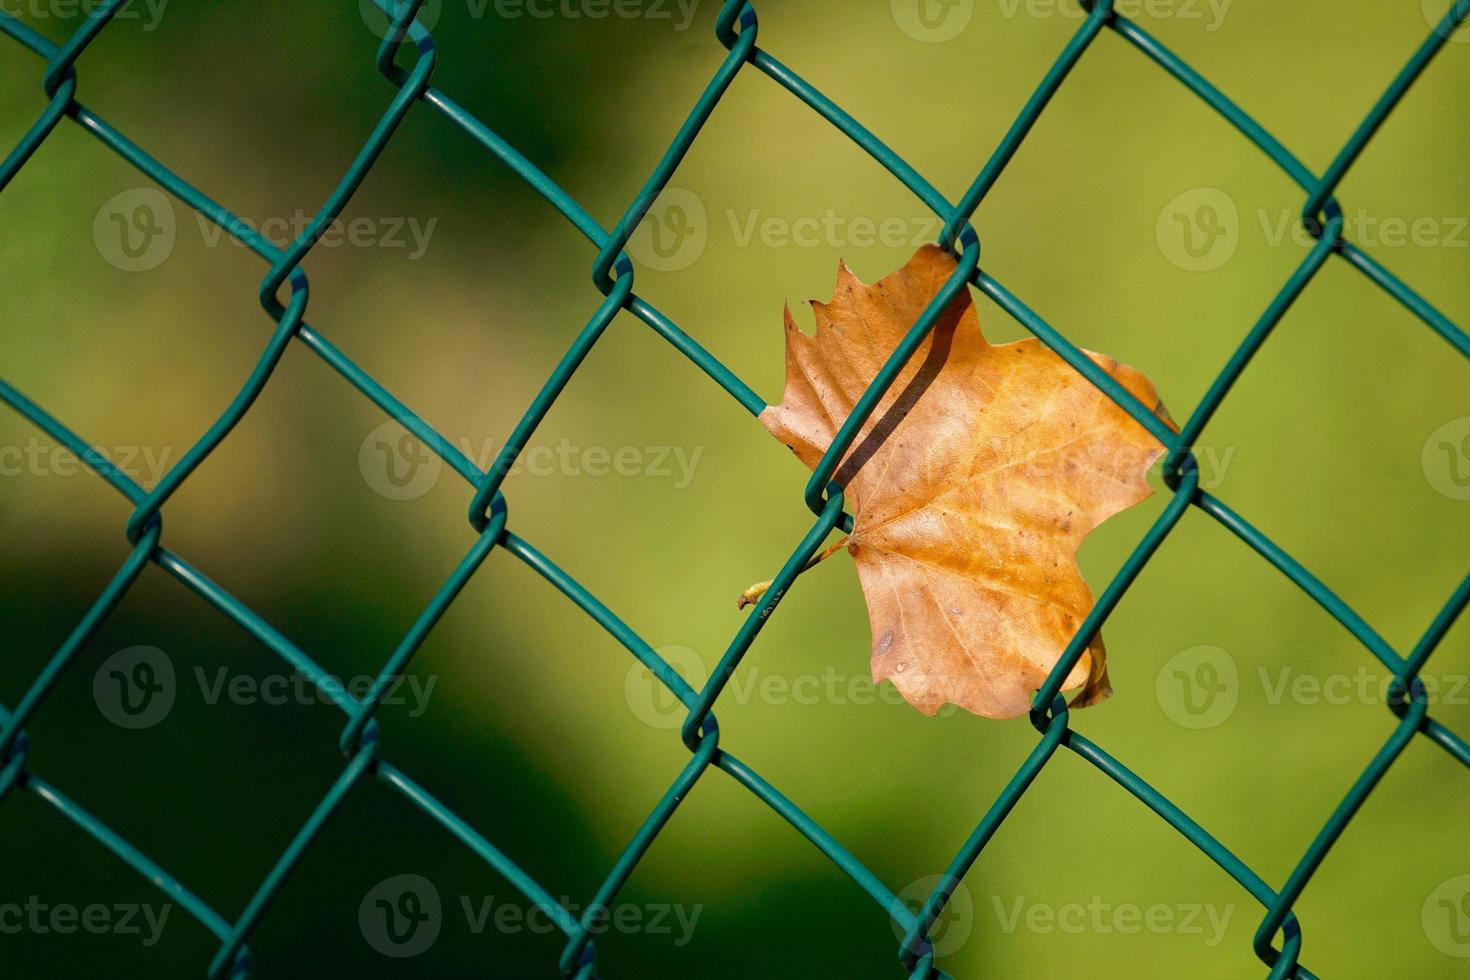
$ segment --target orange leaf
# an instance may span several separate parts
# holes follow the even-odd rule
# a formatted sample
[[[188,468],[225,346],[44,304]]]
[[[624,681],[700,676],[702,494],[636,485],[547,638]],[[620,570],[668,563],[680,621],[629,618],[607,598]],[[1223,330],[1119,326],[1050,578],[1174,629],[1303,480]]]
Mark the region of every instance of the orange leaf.
[[[931,716],[948,702],[987,717],[1008,718],[1028,713],[1030,702],[1094,603],[1074,559],[1084,537],[1103,520],[1150,495],[1145,471],[1165,450],[1142,426],[1037,339],[993,346],[983,338],[967,287],[953,301],[865,424],[835,473],[855,522],[847,548],[855,558],[872,628],[873,681],[891,679],[910,703]],[[814,303],[816,335],[803,334],[786,309],[786,385],[782,403],[765,409],[759,418],[810,468],[814,468],[860,396],[955,268],[954,260],[936,245],[923,246],[905,267],[870,286],[841,264],[832,303]],[[1100,634],[1068,675],[1063,689],[1083,688],[1073,704],[1094,704],[1110,692]],[[1087,355],[1167,421],[1153,385],[1140,373],[1101,354]]]

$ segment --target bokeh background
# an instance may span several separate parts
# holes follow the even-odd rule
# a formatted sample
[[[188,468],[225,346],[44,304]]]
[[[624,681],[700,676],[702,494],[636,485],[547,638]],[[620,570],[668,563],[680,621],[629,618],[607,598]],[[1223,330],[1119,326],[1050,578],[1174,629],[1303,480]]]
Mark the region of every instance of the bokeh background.
[[[977,213],[987,269],[1074,341],[1143,369],[1182,419],[1306,250],[1292,230],[1303,195],[1274,165],[1120,38],[1103,33]],[[1470,364],[1356,272],[1334,259],[1289,313],[1200,441],[1205,483],[1318,575],[1406,652],[1465,574]],[[1116,697],[1073,723],[1162,791],[1277,886],[1391,729],[1376,661],[1310,599],[1206,515],[1190,511],[1107,624]],[[733,400],[632,315],[619,316],[539,430],[542,461],[507,480],[512,524],[698,682],[740,626],[734,596],[774,572],[811,521],[800,496],[808,473]],[[673,709],[620,646],[509,553],[493,553],[412,663],[428,701],[383,708],[383,751],[557,895],[581,907],[686,758]],[[149,567],[31,724],[29,765],[233,918],[341,769],[334,708],[208,696],[219,679],[250,685],[289,668],[160,569]],[[343,216],[364,221],[362,240],[312,252],[309,321],[473,458],[488,462],[600,298],[588,278],[595,250],[538,195],[434,111],[416,106]],[[255,300],[265,264],[175,202],[167,256],[141,272],[119,268],[109,202],[150,182],[67,121],[0,198],[3,377],[152,483],[220,414],[257,359],[272,325]],[[166,543],[342,677],[374,672],[471,543],[467,486],[447,469],[398,494],[383,468],[417,458],[376,408],[297,344],[240,427],[168,504]],[[358,4],[175,3],[111,24],[79,61],[80,99],[177,172],[254,223],[316,212],[393,96]],[[764,631],[718,707],[723,739],[897,890],[942,869],[1037,738],[1028,722],[922,716],[867,683],[868,627],[854,570],[841,555],[803,577]],[[839,258],[870,282],[896,267],[938,228],[917,200],[818,116],[753,69],[742,71],[673,180],[682,213],[658,206],[661,232],[688,218],[696,244],[662,255],[643,233],[636,289],[771,401],[782,386],[781,304],[829,295]],[[968,907],[947,919],[943,966],[955,976],[1236,977],[1262,973],[1250,944],[1262,910],[1222,872],[1096,769],[1059,752],[966,879]],[[502,7],[443,0],[435,82],[543,168],[607,226],[633,198],[724,53],[712,32],[717,3],[630,7],[640,16],[506,16]],[[714,769],[684,802],[619,899],[645,917],[666,904],[667,928],[617,930],[596,940],[607,977],[901,976],[886,913],[778,817]],[[509,885],[390,789],[365,780],[309,852],[249,942],[260,975],[551,976],[560,939],[529,928],[477,928],[463,909],[527,905]],[[761,43],[863,121],[953,199],[967,186],[1078,23],[1072,3],[975,0],[926,33],[903,3],[762,5]],[[1394,766],[1299,901],[1307,964],[1324,977],[1465,976],[1470,948],[1437,898],[1462,896],[1470,773],[1422,738]],[[1320,172],[1430,27],[1419,2],[1180,3],[1126,8]],[[10,412],[0,413],[0,446],[29,452],[0,479],[1,702],[13,706],[126,555],[124,500]],[[1470,36],[1459,32],[1341,185],[1351,236],[1460,324],[1470,321],[1470,188],[1463,179]],[[0,903],[163,905],[162,894],[31,794],[15,791],[0,805]],[[6,976],[198,976],[215,948],[208,932],[175,907],[155,944],[138,935],[0,934]],[[438,940],[416,957],[387,959],[359,926],[359,906],[382,880],[410,873],[432,881],[444,907]],[[173,708],[146,729],[116,726],[94,696],[94,676],[110,655],[140,645],[162,650],[177,676]],[[9,39],[0,45],[0,138],[11,147],[44,107],[41,61]],[[1095,532],[1079,561],[1100,590],[1163,506],[1163,492]],[[1458,624],[1426,672],[1443,681],[1436,718],[1470,733],[1470,624]],[[62,3],[3,6],[58,43],[81,22]],[[1024,334],[985,301],[980,323],[994,341]],[[597,450],[624,452],[624,473],[598,474]]]

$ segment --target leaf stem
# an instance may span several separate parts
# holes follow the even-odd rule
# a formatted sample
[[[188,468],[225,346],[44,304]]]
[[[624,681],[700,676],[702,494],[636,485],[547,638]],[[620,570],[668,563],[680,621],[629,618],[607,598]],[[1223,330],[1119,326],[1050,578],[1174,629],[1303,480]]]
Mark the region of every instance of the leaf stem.
[[[771,585],[772,581],[764,581],[753,585],[742,592],[737,601],[737,609],[743,609],[747,606],[758,602]],[[806,572],[845,546],[849,540],[849,536],[844,536],[807,562],[801,572]]]

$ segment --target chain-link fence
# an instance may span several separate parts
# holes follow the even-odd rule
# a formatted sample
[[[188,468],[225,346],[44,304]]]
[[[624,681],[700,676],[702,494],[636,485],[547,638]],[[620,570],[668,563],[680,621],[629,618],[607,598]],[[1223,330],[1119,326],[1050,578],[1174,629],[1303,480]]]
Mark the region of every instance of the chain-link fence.
[[[283,249],[160,162],[79,101],[75,62],[126,1],[101,0],[65,44],[57,46],[2,11],[0,30],[43,61],[47,108],[0,167],[2,190],[64,119],[68,117],[167,191],[246,245],[269,265],[258,296],[273,326],[270,340],[232,404],[189,452],[151,487],[143,487],[46,410],[0,380],[0,398],[83,460],[135,506],[125,530],[132,549],[119,570],[15,706],[0,709],[0,798],[19,789],[42,799],[142,874],[219,938],[210,976],[249,974],[248,938],[303,855],[359,780],[373,776],[401,794],[513,884],[566,935],[560,971],[582,979],[597,975],[591,925],[603,916],[680,803],[712,766],[723,771],[790,823],[886,911],[903,934],[897,959],[914,978],[940,977],[929,932],[955,889],[1040,771],[1062,746],[1090,762],[1198,847],[1264,908],[1253,949],[1274,978],[1315,976],[1300,960],[1304,937],[1292,907],[1369,793],[1418,733],[1469,766],[1470,744],[1431,718],[1420,672],[1470,598],[1470,577],[1460,584],[1407,653],[1396,651],[1349,605],[1217,496],[1202,490],[1192,446],[1271,331],[1331,257],[1346,261],[1467,358],[1470,336],[1345,236],[1343,212],[1333,193],[1374,134],[1470,11],[1470,0],[1451,5],[1320,176],[1309,171],[1287,148],[1198,73],[1106,0],[1082,0],[1081,24],[971,185],[954,204],[829,97],[759,46],[756,7],[745,0],[725,0],[714,27],[727,54],[634,202],[610,232],[527,158],[431,82],[437,61],[434,39],[417,17],[425,0],[374,0],[388,19],[376,66],[397,91],[357,158],[305,231]],[[833,474],[864,422],[953,296],[973,285],[1131,414],[1169,449],[1162,472],[1173,497],[1099,598],[1033,702],[1031,720],[1041,738],[917,909],[911,909],[821,825],[721,744],[714,706],[758,634],[831,531],[852,526]],[[944,222],[939,242],[958,257],[958,266],[844,423],[803,492],[816,520],[740,627],[704,687],[695,689],[601,601],[510,528],[501,483],[574,373],[621,310],[644,322],[755,416],[766,404],[751,388],[634,290],[634,268],[623,250],[740,70],[763,72],[865,150]],[[1300,219],[1315,243],[1248,331],[1177,434],[980,265],[981,239],[968,222],[1073,68],[1105,29],[1115,33],[1199,98],[1286,172],[1306,193]],[[1172,802],[1095,743],[1071,729],[1060,685],[1146,563],[1191,505],[1215,518],[1304,591],[1359,641],[1390,676],[1391,733],[1278,888],[1269,884]],[[655,675],[688,709],[680,731],[691,758],[628,844],[592,898],[576,916],[491,842],[385,757],[374,712],[454,598],[496,547],[511,553],[597,622]],[[347,765],[240,911],[228,917],[27,766],[26,725],[149,563],[162,568],[316,684],[346,718],[339,742]],[[307,322],[309,284],[300,264],[343,210],[404,118],[418,104],[453,123],[533,187],[598,249],[591,278],[603,298],[491,465],[483,471]],[[262,618],[164,545],[162,513],[168,500],[248,412],[292,340],[303,344],[463,476],[473,492],[467,514],[475,542],[390,655],[371,690],[360,699]],[[138,663],[132,681],[147,690],[147,663]]]

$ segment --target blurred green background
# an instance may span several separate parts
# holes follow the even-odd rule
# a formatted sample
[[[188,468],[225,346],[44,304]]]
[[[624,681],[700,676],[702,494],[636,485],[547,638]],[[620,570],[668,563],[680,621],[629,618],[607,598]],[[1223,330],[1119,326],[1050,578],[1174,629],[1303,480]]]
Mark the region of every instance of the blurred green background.
[[[1307,249],[1289,232],[1304,195],[1260,153],[1120,38],[1102,34],[977,213],[985,268],[1074,341],[1143,369],[1182,420]],[[1334,259],[1289,313],[1200,440],[1205,484],[1304,563],[1405,652],[1466,573],[1470,364],[1358,273]],[[1189,512],[1106,626],[1116,697],[1073,723],[1162,791],[1277,887],[1392,727],[1376,661],[1310,599],[1205,514]],[[812,520],[800,497],[808,473],[736,403],[641,322],[621,314],[539,430],[540,457],[506,482],[512,525],[699,683],[740,626],[734,596],[775,571]],[[429,699],[382,709],[383,752],[558,895],[581,908],[686,758],[673,710],[622,648],[513,556],[496,550],[417,655],[411,672]],[[289,668],[164,572],[150,566],[29,726],[29,765],[233,919],[340,770],[335,709],[209,695],[219,678],[261,683]],[[342,218],[363,234],[309,255],[310,322],[472,457],[488,462],[600,298],[587,277],[595,250],[535,193],[437,113],[416,105]],[[174,203],[172,246],[146,271],[119,269],[116,196],[150,184],[77,126],[65,121],[0,198],[3,377],[151,482],[217,418],[253,366],[272,326],[255,299],[265,265]],[[168,505],[165,542],[339,676],[374,672],[472,542],[463,481],[421,471],[382,413],[296,344],[245,421]],[[672,252],[639,233],[637,290],[771,401],[782,385],[781,304],[829,296],[838,259],[872,282],[938,230],[918,201],[838,132],[753,68],[741,72],[653,213],[661,233],[694,232]],[[763,774],[897,890],[940,871],[1037,739],[1028,722],[922,716],[867,683],[868,625],[852,564],[841,555],[801,578],[718,703],[723,745]],[[79,98],[175,171],[253,223],[316,212],[393,96],[357,3],[154,5],[108,27],[79,61]],[[1250,946],[1262,910],[1220,870],[1102,774],[1061,751],[982,855],[940,940],[954,976],[1237,977],[1264,973]],[[724,54],[711,32],[718,4],[624,6],[639,16],[505,15],[520,8],[443,0],[434,82],[542,167],[606,226],[621,215]],[[888,916],[792,829],[718,770],[692,791],[619,898],[645,922],[596,939],[607,977],[901,976]],[[561,942],[531,927],[475,929],[481,909],[527,904],[449,835],[379,782],[366,780],[309,852],[249,941],[259,975],[552,976]],[[1070,4],[973,0],[926,33],[906,4],[761,4],[760,42],[861,120],[953,199],[967,186],[1078,23]],[[1298,902],[1306,964],[1323,977],[1464,977],[1469,949],[1435,898],[1462,894],[1470,773],[1422,738],[1394,766]],[[1418,2],[1162,3],[1124,7],[1320,172],[1429,29]],[[99,479],[68,467],[17,414],[0,412],[0,606],[6,621],[0,702],[13,706],[123,559],[128,506]],[[1350,235],[1462,326],[1470,321],[1468,40],[1459,32],[1341,185]],[[30,793],[13,792],[0,807],[0,905],[163,904],[163,895]],[[0,930],[0,971],[9,976],[200,975],[216,944],[177,907],[159,936]],[[385,958],[359,923],[359,909],[381,881],[409,873],[431,881],[444,906],[439,938],[418,956]],[[92,685],[107,657],[140,644],[162,651],[177,675],[173,709],[146,729],[112,724]],[[8,39],[0,44],[0,143],[12,147],[43,108],[42,62]],[[1440,722],[1470,733],[1470,624],[1460,622],[1431,663]],[[1100,591],[1166,501],[1162,493],[1096,531],[1080,554],[1087,580]],[[3,6],[58,43],[80,23],[44,0]],[[1001,310],[982,301],[981,325],[993,341],[1024,335]]]

